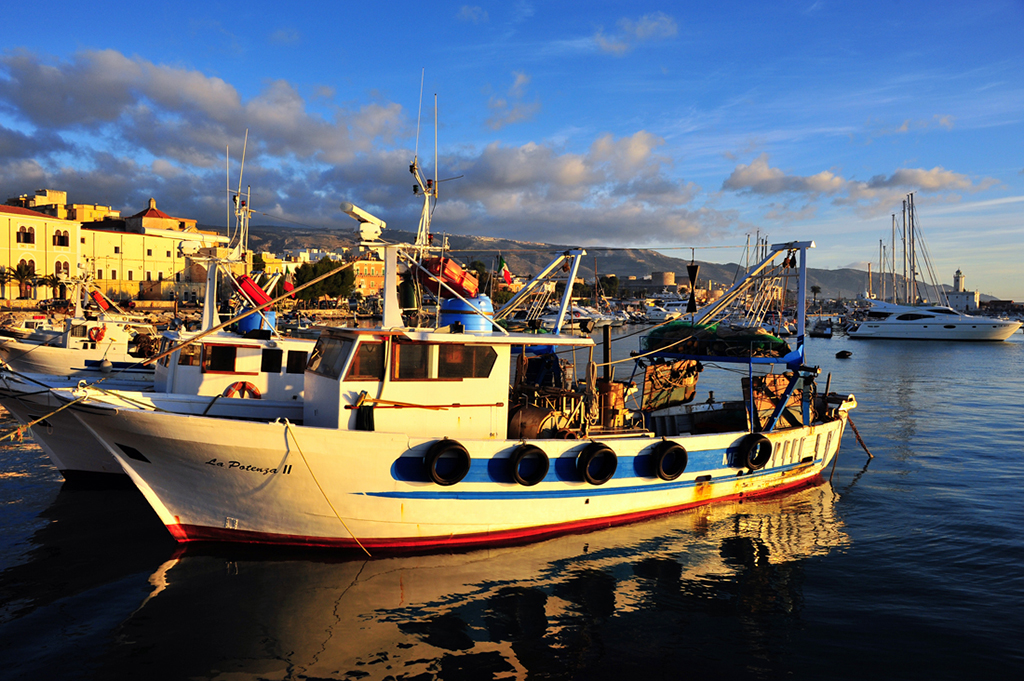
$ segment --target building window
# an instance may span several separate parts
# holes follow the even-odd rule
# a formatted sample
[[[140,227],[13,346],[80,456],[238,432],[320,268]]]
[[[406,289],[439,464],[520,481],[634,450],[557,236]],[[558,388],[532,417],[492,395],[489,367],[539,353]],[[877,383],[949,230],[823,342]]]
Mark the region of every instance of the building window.
[[[133,279],[133,271],[129,270],[127,273],[127,279],[128,281],[132,281]]]
[[[148,271],[146,273],[146,281],[152,281],[151,273],[152,272]]]
[[[70,271],[69,264],[68,262],[64,262],[63,265],[63,272],[65,276],[69,276]]]
[[[112,280],[116,280],[117,278],[117,271],[112,269],[111,271],[110,278]]]
[[[165,274],[161,271],[159,272],[158,273],[158,281],[163,281],[164,275]]]
[[[166,250],[166,256],[167,258],[171,258],[172,253],[169,249],[167,252]]]
[[[147,249],[147,256],[150,257],[152,256],[152,249]]]
[[[103,271],[102,269],[98,269],[97,271],[96,269],[96,277],[99,281],[103,279]]]
[[[180,273],[175,273],[175,280],[176,282],[180,282],[181,280],[181,273],[179,272]]]
[[[114,248],[114,252],[115,254],[119,254],[121,252],[120,247],[121,246],[115,246]]]
[[[81,237],[80,239],[80,243],[83,244],[86,242],[85,237]]]
[[[35,244],[35,233],[33,227],[29,227],[21,226],[16,236],[16,242],[24,244]]]

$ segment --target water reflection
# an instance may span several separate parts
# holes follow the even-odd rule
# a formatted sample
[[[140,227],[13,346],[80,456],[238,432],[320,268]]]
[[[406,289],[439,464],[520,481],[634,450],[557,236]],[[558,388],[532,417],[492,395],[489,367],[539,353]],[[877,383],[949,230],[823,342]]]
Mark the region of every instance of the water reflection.
[[[175,544],[141,494],[135,489],[90,490],[63,484],[53,500],[34,520],[38,527],[30,536],[20,562],[0,572],[0,622],[29,615],[36,609],[114,582],[128,575],[149,571],[174,549]]]
[[[792,627],[802,606],[803,562],[849,543],[834,507],[837,498],[830,485],[825,485],[770,500],[714,506],[638,524],[517,547],[456,554],[363,560],[331,560],[323,554],[281,556],[279,552],[208,554],[186,552],[162,565],[150,579],[154,592],[117,630],[117,642],[99,662],[103,675],[123,675],[142,662],[169,678],[213,677],[234,672],[268,678],[523,678],[528,675],[603,678],[616,673],[630,675],[629,661],[648,650],[643,667],[651,671],[651,655],[669,665],[718,634],[738,637],[740,656],[757,656],[777,633],[776,618],[788,619]]]

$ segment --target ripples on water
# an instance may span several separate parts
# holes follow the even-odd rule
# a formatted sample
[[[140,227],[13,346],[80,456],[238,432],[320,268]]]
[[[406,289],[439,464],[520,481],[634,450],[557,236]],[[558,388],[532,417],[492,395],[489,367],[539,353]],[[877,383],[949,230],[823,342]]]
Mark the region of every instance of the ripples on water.
[[[634,525],[515,547],[457,554],[367,560],[347,555],[220,548],[181,552],[133,490],[80,490],[64,487],[43,454],[30,443],[5,447],[0,467],[0,678],[120,678],[573,679],[673,678],[702,673],[718,678],[950,678],[1007,676],[1023,667],[1024,529],[1018,454],[1024,437],[1024,346],[1017,337],[1010,343],[984,345],[857,342],[811,339],[811,359],[833,374],[832,389],[858,395],[854,421],[876,458],[870,463],[849,431],[831,484],[767,500],[710,507]],[[840,348],[855,352],[850,361],[833,359]]]

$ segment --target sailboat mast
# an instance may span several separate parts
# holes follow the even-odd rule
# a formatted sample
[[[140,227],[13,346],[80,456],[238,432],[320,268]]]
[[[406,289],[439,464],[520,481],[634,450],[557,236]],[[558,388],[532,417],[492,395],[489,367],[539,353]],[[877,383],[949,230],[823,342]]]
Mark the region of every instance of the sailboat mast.
[[[903,277],[904,303],[909,304],[910,298],[909,281],[907,277],[907,203],[905,199],[903,202],[902,225],[903,225],[902,234]]]
[[[884,273],[885,275],[884,250],[883,240],[879,239],[879,268],[880,290],[881,300],[885,301],[885,280]]]
[[[918,237],[913,225],[913,192],[907,195],[909,202],[907,208],[907,216],[910,220],[910,283],[913,293],[911,300],[911,304],[918,302]]]
[[[895,264],[895,239],[896,227],[895,214],[892,214],[892,229],[891,252],[891,269],[890,269],[893,297],[893,303],[898,303],[897,297],[897,290]]]

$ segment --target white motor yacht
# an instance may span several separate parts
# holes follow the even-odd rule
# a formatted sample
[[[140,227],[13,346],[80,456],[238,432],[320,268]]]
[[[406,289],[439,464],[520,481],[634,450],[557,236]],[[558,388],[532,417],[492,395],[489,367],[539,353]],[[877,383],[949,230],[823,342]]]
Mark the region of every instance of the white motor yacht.
[[[963,341],[1003,341],[1021,327],[1021,322],[1008,320],[967,315],[946,306],[936,305],[913,306],[873,301],[865,319],[850,326],[847,330],[848,337],[856,339],[928,340]]]

